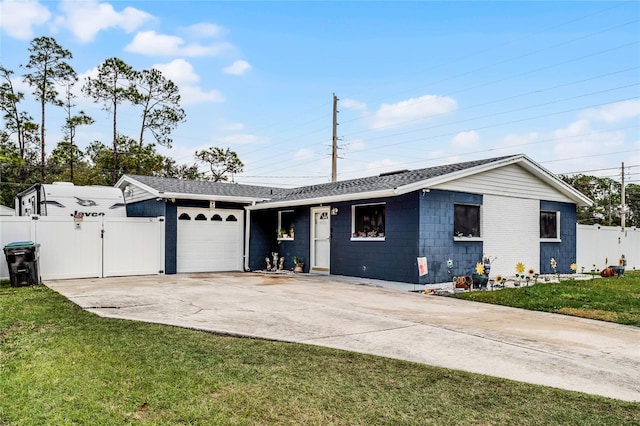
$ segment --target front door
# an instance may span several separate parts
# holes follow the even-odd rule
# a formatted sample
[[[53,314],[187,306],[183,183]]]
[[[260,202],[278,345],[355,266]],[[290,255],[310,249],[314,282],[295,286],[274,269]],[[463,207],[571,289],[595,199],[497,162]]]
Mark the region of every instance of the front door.
[[[331,231],[330,222],[330,207],[319,207],[310,209],[312,218],[311,225],[311,249],[310,258],[311,256],[310,268],[311,272],[329,273],[330,259],[330,235]]]

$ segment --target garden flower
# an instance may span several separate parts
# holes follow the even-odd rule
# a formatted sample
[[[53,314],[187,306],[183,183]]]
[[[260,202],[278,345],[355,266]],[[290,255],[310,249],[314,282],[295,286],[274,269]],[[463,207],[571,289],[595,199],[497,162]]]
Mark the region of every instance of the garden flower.
[[[517,273],[522,274],[523,274],[525,270],[525,266],[524,263],[520,262],[518,262],[515,267]]]
[[[500,283],[503,279],[504,278],[500,275],[497,275],[495,279],[496,284],[497,283]]]
[[[557,263],[555,259],[556,258],[551,258],[550,262],[551,268],[553,268],[554,270],[554,272],[557,267]]]
[[[572,263],[570,266],[571,270],[575,272],[578,268],[578,267],[577,263]]]
[[[535,270],[532,268],[531,267],[528,271],[529,276],[530,275],[534,275],[535,274]]]

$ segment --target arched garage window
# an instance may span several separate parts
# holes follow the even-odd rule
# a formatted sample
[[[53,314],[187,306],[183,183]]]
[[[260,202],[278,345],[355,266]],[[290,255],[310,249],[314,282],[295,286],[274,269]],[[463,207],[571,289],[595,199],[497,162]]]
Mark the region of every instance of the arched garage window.
[[[237,222],[237,218],[233,215],[229,215],[226,219],[226,221],[231,222]]]
[[[198,214],[195,218],[196,221],[206,221],[207,219],[207,217],[203,214]]]
[[[178,219],[181,220],[189,220],[191,219],[189,215],[186,213],[182,213],[179,217]]]
[[[213,221],[222,221],[222,217],[218,214],[214,214],[211,219]]]

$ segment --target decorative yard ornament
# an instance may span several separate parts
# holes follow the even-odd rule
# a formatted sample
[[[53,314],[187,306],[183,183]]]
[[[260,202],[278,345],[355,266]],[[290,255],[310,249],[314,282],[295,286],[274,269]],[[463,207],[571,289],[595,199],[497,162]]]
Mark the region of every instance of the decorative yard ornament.
[[[476,265],[476,273],[479,275],[484,275],[485,268],[483,263],[478,262]]]
[[[452,269],[453,267],[453,261],[452,259],[448,259],[447,262],[447,268]]]
[[[518,262],[515,267],[516,272],[519,274],[523,274],[525,270],[525,266],[524,263],[520,262]]]
[[[577,271],[578,267],[577,262],[576,264],[575,262],[570,265],[570,269],[575,273]]]
[[[557,267],[557,261],[552,257],[550,261],[550,265],[553,270],[554,273],[556,273]]]

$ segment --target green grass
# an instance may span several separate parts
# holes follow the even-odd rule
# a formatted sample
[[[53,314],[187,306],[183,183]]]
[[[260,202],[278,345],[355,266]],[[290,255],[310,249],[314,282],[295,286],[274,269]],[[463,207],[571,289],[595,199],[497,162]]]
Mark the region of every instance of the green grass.
[[[582,281],[562,281],[558,283],[550,283],[540,282],[529,287],[511,288],[495,291],[478,291],[456,294],[457,298],[521,308],[569,315],[612,322],[640,327],[640,271],[629,271],[621,278],[598,278]]]
[[[0,425],[50,425],[194,424],[310,424],[371,424],[550,425],[625,425],[640,424],[640,404],[627,402],[406,362],[312,346],[219,336],[197,331],[130,321],[101,318],[82,310],[60,295],[43,286],[13,288],[0,284]]]

